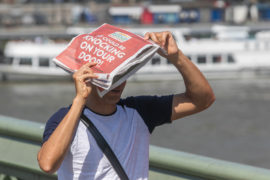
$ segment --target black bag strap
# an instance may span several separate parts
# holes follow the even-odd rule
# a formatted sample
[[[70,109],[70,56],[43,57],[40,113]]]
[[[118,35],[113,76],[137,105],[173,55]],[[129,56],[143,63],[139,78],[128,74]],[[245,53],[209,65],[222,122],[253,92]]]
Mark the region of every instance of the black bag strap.
[[[88,117],[86,117],[82,112],[81,117],[81,121],[83,122],[90,132],[95,139],[99,147],[103,152],[107,158],[108,159],[121,180],[129,180],[129,179],[123,168],[120,163],[116,156],[104,138],[95,126]]]

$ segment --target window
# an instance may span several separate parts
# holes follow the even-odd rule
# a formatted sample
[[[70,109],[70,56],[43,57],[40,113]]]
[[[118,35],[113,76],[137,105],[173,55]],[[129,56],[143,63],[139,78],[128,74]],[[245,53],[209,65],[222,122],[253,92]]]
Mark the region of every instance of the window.
[[[228,57],[227,62],[230,63],[235,63],[235,60],[233,56],[232,55],[228,55]]]
[[[151,62],[152,65],[156,65],[160,64],[160,58],[158,57],[154,57]]]
[[[12,64],[13,60],[13,58],[11,57],[2,57],[1,63],[6,64]]]
[[[31,58],[20,58],[20,63],[18,64],[23,65],[32,65],[32,63]]]
[[[212,61],[212,62],[216,64],[217,63],[221,63],[222,62],[222,58],[221,55],[214,55]]]
[[[197,61],[198,64],[205,64],[206,62],[206,56],[200,55],[199,54]]]
[[[49,65],[49,58],[48,58],[43,57],[39,58],[39,66],[48,67]]]

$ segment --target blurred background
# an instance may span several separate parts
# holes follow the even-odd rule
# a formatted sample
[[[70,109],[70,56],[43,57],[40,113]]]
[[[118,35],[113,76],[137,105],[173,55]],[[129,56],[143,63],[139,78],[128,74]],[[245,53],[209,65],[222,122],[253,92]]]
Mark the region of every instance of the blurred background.
[[[167,30],[172,31],[179,46],[183,51],[201,70],[205,74],[213,88],[216,95],[216,102],[206,111],[157,128],[151,138],[151,144],[197,154],[266,168],[270,169],[270,130],[269,116],[270,95],[270,2],[266,0],[152,0],[148,1],[132,0],[17,0],[0,0],[0,114],[32,121],[45,123],[51,115],[61,107],[70,105],[75,94],[74,85],[69,75],[52,62],[52,58],[58,54],[76,34],[90,32],[95,28],[104,23],[112,24],[142,35],[146,32]],[[172,94],[186,91],[181,77],[170,63],[156,55],[150,62],[131,78],[124,92],[123,96]]]

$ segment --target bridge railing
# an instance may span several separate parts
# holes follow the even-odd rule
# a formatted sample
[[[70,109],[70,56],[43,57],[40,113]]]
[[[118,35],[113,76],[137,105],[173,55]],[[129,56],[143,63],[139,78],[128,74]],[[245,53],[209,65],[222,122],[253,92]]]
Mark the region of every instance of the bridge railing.
[[[150,164],[149,179],[158,180],[165,180],[163,179],[172,180],[270,180],[270,170],[221,160],[216,159],[192,154],[168,149],[154,146],[150,146]],[[0,180],[18,180],[22,179],[27,180],[46,180],[57,179],[55,175],[49,175],[44,173],[40,170],[36,159],[37,153],[41,145],[42,134],[44,129],[44,124],[9,117],[0,115]]]

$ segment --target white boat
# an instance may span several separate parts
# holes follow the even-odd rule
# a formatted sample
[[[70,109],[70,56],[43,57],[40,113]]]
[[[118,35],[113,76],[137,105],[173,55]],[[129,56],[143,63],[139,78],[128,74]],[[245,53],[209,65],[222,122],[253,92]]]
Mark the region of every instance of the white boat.
[[[254,38],[249,38],[248,31],[250,30],[246,27],[236,27],[214,26],[211,32],[215,33],[215,38],[205,38],[201,39],[191,38],[185,38],[185,36],[191,34],[191,29],[180,29],[174,28],[170,29],[177,40],[178,45],[187,57],[209,78],[214,79],[249,77],[255,77],[259,75],[270,75],[270,32],[258,32]],[[175,69],[166,59],[155,56],[152,61],[142,68],[137,74],[142,76],[145,79],[156,80],[154,74],[160,74],[159,78],[166,79],[176,79],[180,77]],[[158,31],[154,29],[148,29],[148,31]],[[132,29],[133,33],[140,30]],[[139,34],[143,34],[147,31],[145,31]],[[134,76],[135,80],[138,77]],[[167,29],[161,29],[162,31]]]
[[[46,43],[36,43],[29,41],[9,41],[6,45],[4,52],[5,57],[0,64],[0,73],[1,73],[7,76],[13,75],[18,76],[38,78],[43,78],[52,77],[54,78],[59,77],[63,77],[68,76],[68,73],[59,68],[52,62],[52,58],[59,54],[67,45],[64,43],[54,43],[50,42]]]
[[[191,33],[191,29],[179,28],[169,28],[175,37],[180,48],[199,68],[208,78],[229,78],[252,77],[262,73],[270,74],[270,38],[268,32],[261,32],[256,34],[255,38],[251,39],[247,37],[248,28],[230,27],[213,27],[213,32],[216,33],[216,38],[199,39],[191,38],[184,38]],[[5,59],[0,62],[0,73],[7,75],[29,75],[33,77],[69,77],[68,73],[58,67],[52,62],[52,58],[59,54],[67,45],[66,43],[40,43],[11,41],[7,43],[5,50]],[[162,80],[167,79],[171,80],[180,78],[179,74],[173,65],[166,60],[157,55],[134,75],[130,80]],[[169,30],[158,28],[130,28],[129,31],[142,35],[147,32]],[[77,34],[89,32],[89,29],[74,28],[67,30],[67,33]]]

